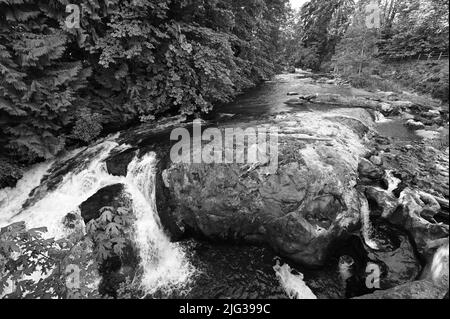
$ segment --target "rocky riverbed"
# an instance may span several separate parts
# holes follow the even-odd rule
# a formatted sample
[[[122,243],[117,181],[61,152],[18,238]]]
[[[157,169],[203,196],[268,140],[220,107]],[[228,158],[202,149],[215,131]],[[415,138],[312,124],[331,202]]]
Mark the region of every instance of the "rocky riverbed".
[[[86,224],[101,218],[100,209],[106,206],[114,208],[128,207],[138,221],[127,231],[129,248],[124,256],[116,256],[99,267],[101,272],[89,275],[100,279],[99,292],[115,296],[128,275],[142,282],[128,296],[170,298],[353,298],[443,298],[448,292],[448,182],[449,160],[448,135],[448,108],[434,100],[409,93],[375,92],[354,89],[337,80],[301,71],[294,74],[284,74],[205,118],[204,127],[216,127],[223,131],[230,128],[278,128],[278,166],[274,172],[264,164],[187,164],[170,162],[170,130],[176,127],[190,128],[191,124],[182,119],[130,129],[95,145],[39,167],[39,171],[29,173],[16,187],[0,190],[0,227],[23,220],[30,226],[48,226],[53,236],[66,236],[71,232],[81,242],[87,241]],[[67,227],[69,213],[69,220],[75,220],[79,226]],[[202,152],[198,144],[193,153]]]

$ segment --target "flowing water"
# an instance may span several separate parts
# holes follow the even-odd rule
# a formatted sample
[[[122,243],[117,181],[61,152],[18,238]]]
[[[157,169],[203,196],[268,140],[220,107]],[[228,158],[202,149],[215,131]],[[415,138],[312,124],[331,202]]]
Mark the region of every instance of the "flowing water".
[[[213,245],[198,241],[172,243],[163,228],[156,208],[155,191],[155,182],[157,171],[157,155],[151,146],[146,146],[147,151],[135,156],[129,165],[127,176],[114,176],[108,173],[106,161],[111,154],[132,148],[120,135],[110,136],[92,147],[75,150],[56,160],[36,165],[27,172],[15,187],[0,190],[0,227],[24,220],[29,228],[48,227],[47,237],[63,238],[68,235],[63,223],[64,217],[69,213],[80,214],[80,205],[106,186],[122,184],[131,198],[136,219],[134,227],[134,241],[139,251],[140,265],[143,271],[140,286],[148,295],[163,291],[165,296],[170,295],[197,298],[219,297],[224,298],[240,297],[263,298],[271,297],[312,298],[335,298],[342,297],[339,285],[337,263],[323,271],[310,271],[302,268],[302,273],[295,274],[288,264],[276,264],[275,257],[269,249],[261,248]],[[273,113],[291,112],[292,108],[284,104],[288,92],[294,91],[303,94],[326,93],[355,94],[357,90],[329,85],[314,86],[311,79],[298,79],[287,75],[278,77],[274,82],[267,83],[241,96],[233,103],[222,107],[213,114],[218,122],[224,114],[244,118]],[[364,238],[370,246],[376,249],[376,243],[371,241],[369,220],[365,220]],[[314,105],[300,108],[306,112],[327,111],[331,106]],[[163,144],[165,140],[158,137],[159,142]]]
[[[45,235],[49,238],[61,239],[68,235],[63,224],[64,217],[69,213],[80,214],[79,206],[103,187],[120,183],[124,185],[127,193],[131,195],[135,215],[134,240],[138,250],[143,273],[141,285],[143,290],[149,294],[159,290],[164,290],[169,292],[174,289],[183,289],[188,283],[194,271],[181,246],[171,242],[163,230],[157,211],[155,201],[156,154],[151,152],[139,158],[135,157],[128,167],[128,175],[124,177],[110,175],[107,170],[105,161],[113,150],[120,150],[127,149],[128,145],[118,145],[113,138],[86,150],[73,152],[69,156],[57,161],[38,165],[29,171],[18,184],[16,188],[12,188],[0,190],[0,227],[20,221],[25,221],[28,228],[46,227],[48,231]],[[71,160],[71,170],[63,176],[59,176],[62,166]]]

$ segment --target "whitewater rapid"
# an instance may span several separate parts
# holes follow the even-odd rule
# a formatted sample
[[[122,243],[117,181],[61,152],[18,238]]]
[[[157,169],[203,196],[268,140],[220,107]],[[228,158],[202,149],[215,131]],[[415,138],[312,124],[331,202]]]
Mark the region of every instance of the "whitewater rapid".
[[[60,239],[68,235],[63,223],[64,217],[69,213],[81,214],[79,206],[102,188],[110,185],[119,184],[125,185],[125,190],[131,197],[135,214],[134,235],[134,240],[139,252],[140,261],[143,274],[140,287],[149,294],[159,291],[170,292],[175,289],[179,291],[186,288],[195,271],[182,247],[175,243],[170,242],[162,227],[157,210],[155,196],[156,165],[157,161],[155,153],[151,152],[140,157],[136,156],[129,165],[127,177],[109,175],[105,161],[112,151],[122,151],[130,147],[126,145],[119,145],[113,137],[88,149],[74,151],[63,159],[44,163],[35,166],[27,172],[14,188],[7,188],[0,190],[0,228],[16,222],[24,221],[28,228],[47,227],[46,237]],[[54,189],[47,190],[48,180],[52,178],[52,173],[58,172],[57,165],[71,160],[75,163],[65,174]],[[35,196],[40,193],[44,195]]]

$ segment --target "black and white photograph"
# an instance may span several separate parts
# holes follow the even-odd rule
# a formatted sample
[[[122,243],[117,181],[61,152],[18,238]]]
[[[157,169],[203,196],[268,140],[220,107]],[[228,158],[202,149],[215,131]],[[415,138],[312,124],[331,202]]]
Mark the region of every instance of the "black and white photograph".
[[[378,300],[447,300],[449,295],[449,0],[0,0],[0,307],[12,300],[32,299],[135,300],[164,304],[164,311],[176,318],[281,317],[280,310],[308,305],[321,311],[331,301],[371,304]]]

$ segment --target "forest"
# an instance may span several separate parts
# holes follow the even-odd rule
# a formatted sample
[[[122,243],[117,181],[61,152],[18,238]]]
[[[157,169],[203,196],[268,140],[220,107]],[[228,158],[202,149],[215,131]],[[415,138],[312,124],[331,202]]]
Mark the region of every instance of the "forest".
[[[247,299],[414,299],[448,299],[449,138],[449,0],[95,0],[0,0],[0,298]],[[222,137],[222,132],[232,132],[231,144],[210,147]],[[172,152],[179,132],[181,153]],[[201,159],[192,164],[191,156]]]
[[[66,0],[0,0],[0,166],[11,168],[12,162],[24,165],[52,158],[68,147],[89,143],[101,135],[142,122],[150,122],[176,114],[192,116],[210,111],[213,107],[230,101],[238,94],[290,66],[329,71],[333,70],[360,86],[370,86],[367,79],[381,74],[392,61],[440,55],[448,58],[448,0],[382,0],[381,28],[369,31],[364,25],[365,8],[369,1],[337,0],[313,0],[306,3],[299,12],[291,11],[288,0],[186,0],[182,1],[164,0],[153,1],[137,0],[120,1],[86,0],[73,2],[80,8],[80,28],[67,28]],[[448,100],[448,71],[432,75],[432,88],[425,86],[424,90],[433,92],[435,96]]]
[[[416,84],[412,88],[448,102],[448,49],[449,43],[448,0],[379,0],[378,25],[375,29],[366,27],[367,19],[374,12],[370,10],[372,1],[336,0],[327,1],[313,0],[306,3],[298,13],[290,15],[290,22],[285,27],[283,46],[285,61],[298,67],[309,68],[314,70],[333,71],[338,75],[350,80],[353,85],[363,87],[389,88],[396,87],[399,82],[406,85],[412,83]],[[406,65],[403,69],[417,68],[417,72],[404,77],[392,78],[388,81],[380,81],[379,75],[385,75],[385,80],[390,76],[382,73],[391,73],[398,70],[398,63],[402,74],[401,64]],[[430,67],[435,70],[429,71],[429,66],[418,63],[408,64],[403,62],[414,61],[430,60],[438,62]]]
[[[90,142],[106,130],[110,132],[134,123],[153,121],[165,116],[180,114],[190,115],[208,111],[216,104],[230,101],[238,93],[273,75],[276,69],[273,59],[278,46],[279,30],[288,11],[288,0],[216,0],[210,1],[198,0],[178,1],[168,0],[148,1],[144,0],[112,1],[94,0],[74,1],[81,9],[80,28],[69,28],[65,25],[67,0],[30,0],[18,1],[0,0],[0,155],[23,163],[52,158],[67,146]]]

